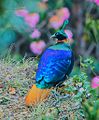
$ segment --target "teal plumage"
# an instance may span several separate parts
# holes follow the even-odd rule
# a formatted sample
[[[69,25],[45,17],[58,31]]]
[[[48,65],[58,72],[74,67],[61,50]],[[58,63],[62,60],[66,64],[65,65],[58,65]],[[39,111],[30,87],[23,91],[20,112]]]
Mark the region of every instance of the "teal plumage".
[[[41,58],[39,63],[38,68],[36,75],[36,83],[38,88],[49,88],[56,85],[61,82],[63,82],[70,73],[73,67],[74,61],[73,53],[71,49],[69,44],[65,43],[57,43],[56,45],[52,46],[47,49],[46,50],[43,54]]]

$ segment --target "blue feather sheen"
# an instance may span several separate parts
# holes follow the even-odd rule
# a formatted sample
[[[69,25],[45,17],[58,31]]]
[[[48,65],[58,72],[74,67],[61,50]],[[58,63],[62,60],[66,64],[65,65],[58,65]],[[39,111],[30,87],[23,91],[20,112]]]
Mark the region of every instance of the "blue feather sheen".
[[[63,78],[65,81],[65,76],[70,74],[70,73],[72,69],[74,60],[73,59],[73,54],[71,50],[68,46],[68,45],[61,44],[63,45],[58,46],[60,45],[56,45],[55,47],[52,46],[47,49],[43,54],[41,58],[39,63],[38,68],[36,75],[36,79],[37,87],[42,88],[49,88],[62,81],[63,81]],[[60,48],[61,46],[61,50]]]

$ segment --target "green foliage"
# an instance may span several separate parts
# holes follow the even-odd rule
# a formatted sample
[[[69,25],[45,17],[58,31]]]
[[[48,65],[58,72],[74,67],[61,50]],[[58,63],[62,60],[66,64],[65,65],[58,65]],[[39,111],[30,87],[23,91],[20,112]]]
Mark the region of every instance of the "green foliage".
[[[33,107],[32,116],[33,118],[37,120],[53,120],[58,119],[58,112],[59,112],[57,108],[53,107],[50,107],[45,104],[42,103],[42,104],[37,105],[34,109]],[[42,108],[42,106],[43,106],[43,107]]]
[[[51,8],[48,8],[52,10],[53,9],[57,9],[65,6],[71,8],[73,1],[71,0],[59,0],[53,1],[55,0],[49,0],[48,3],[50,6],[49,7]],[[54,5],[53,3],[54,1]]]
[[[41,1],[39,0],[29,0],[27,3],[27,0],[24,0],[22,4],[21,5],[26,7],[30,12],[40,12],[38,8],[34,6],[37,6],[39,4],[37,3]]]
[[[59,93],[56,87],[54,90],[53,90],[51,95],[46,102],[39,104],[31,109],[24,108],[27,109],[26,113],[28,114],[25,115],[30,117],[26,119],[28,120],[29,118],[30,120],[34,119],[39,120],[57,120],[64,119],[77,120],[82,119],[86,116],[87,120],[92,120],[88,118],[98,117],[98,110],[99,108],[95,107],[98,103],[97,102],[98,98],[97,100],[98,91],[90,87],[90,83],[89,78],[86,72],[86,71],[89,66],[92,67],[93,65],[93,59],[89,58],[84,60],[81,58],[80,63],[80,70],[79,74],[74,75],[65,82],[63,87],[58,89],[61,89]],[[11,53],[9,53],[7,57],[6,58],[1,60],[0,63],[0,80],[2,80],[1,85],[3,84],[3,87],[1,92],[0,101],[0,105],[10,105],[11,103],[14,104],[13,107],[14,110],[15,102],[21,107],[25,103],[23,102],[24,100],[22,98],[22,103],[20,103],[19,99],[20,97],[24,98],[30,86],[32,86],[35,73],[37,66],[37,59],[33,59],[33,58],[26,60],[25,59],[25,58],[20,60],[20,62],[17,62],[16,59],[17,55],[13,57],[9,55]],[[9,87],[13,88],[16,90],[14,95],[10,95],[9,91]],[[88,102],[89,100],[93,102],[91,106],[90,105]],[[93,108],[91,112],[90,110],[90,106],[91,107]],[[17,99],[16,100],[16,95],[19,98]],[[27,113],[28,111],[30,110],[30,112],[31,113]],[[87,102],[88,104],[88,105],[86,104]],[[96,105],[93,104],[95,103]]]
[[[84,106],[85,113],[87,120],[99,120],[99,100],[95,101],[91,101],[84,103],[83,108]]]
[[[65,6],[68,6],[66,7],[71,8],[73,5],[73,0],[64,0]]]
[[[94,94],[95,92],[96,91],[92,89],[90,85],[91,80],[88,79],[91,79],[87,76],[89,76],[87,72],[89,69],[93,72],[95,71],[93,71],[94,69],[94,62],[92,58],[88,58],[83,60],[81,56],[80,59],[80,70],[78,74],[72,76],[72,78],[70,79],[71,80],[65,83],[68,88],[66,86],[66,90],[72,93],[75,93],[75,96],[74,97],[78,100],[82,101],[86,99],[88,99],[86,98]]]
[[[86,32],[89,38],[89,40],[96,41],[94,42],[99,42],[99,33],[98,35],[99,31],[99,20],[98,19],[96,20],[90,17],[87,17],[85,25],[85,29],[84,27],[85,31],[85,34]]]
[[[29,27],[21,17],[18,17],[12,14],[11,18],[9,20],[10,24],[13,29],[21,34],[26,35],[24,36],[28,35],[28,33],[31,29]],[[28,32],[27,33],[27,31],[28,31]]]
[[[15,42],[17,38],[16,34],[13,30],[9,29],[1,29],[0,32],[0,46],[1,44],[0,48],[0,52],[1,54],[5,54],[7,52],[8,48],[11,44],[11,43]]]
[[[94,66],[96,66],[94,68],[96,73],[99,74],[99,60],[95,60]]]
[[[70,81],[66,81],[65,84],[65,88],[64,92],[66,92],[74,96],[72,97],[82,104],[83,107],[84,105],[84,110],[87,117],[86,116],[87,120],[98,120],[99,118],[98,113],[99,115],[98,111],[99,113],[99,104],[98,106],[99,102],[98,100],[99,94],[99,89],[92,89],[91,86],[91,82],[88,72],[86,72],[90,69],[95,75],[94,70],[94,59],[92,58],[82,59],[84,58],[80,57],[80,69],[79,73],[76,73],[78,74],[71,76],[73,77],[68,80]],[[88,100],[93,101],[93,105],[91,106],[90,106],[89,102],[90,101]],[[93,107],[91,111],[90,112],[90,107],[91,107]],[[84,115],[84,113],[82,113],[83,117]],[[79,113],[80,115],[81,113],[81,112]],[[83,104],[84,103],[86,104]]]

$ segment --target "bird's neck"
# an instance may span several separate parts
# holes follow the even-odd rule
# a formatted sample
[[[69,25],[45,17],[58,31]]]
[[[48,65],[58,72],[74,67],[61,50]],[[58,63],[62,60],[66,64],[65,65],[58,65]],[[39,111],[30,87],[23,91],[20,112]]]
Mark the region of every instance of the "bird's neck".
[[[62,40],[57,40],[57,43],[68,43],[68,39],[64,39]]]
[[[68,39],[65,39],[61,40],[57,40],[56,46],[57,44],[61,45],[64,45],[66,47],[70,47],[70,44]]]
[[[66,42],[64,42],[60,41],[62,42],[58,42],[54,45],[50,47],[51,49],[58,50],[69,50],[70,48],[70,44]]]

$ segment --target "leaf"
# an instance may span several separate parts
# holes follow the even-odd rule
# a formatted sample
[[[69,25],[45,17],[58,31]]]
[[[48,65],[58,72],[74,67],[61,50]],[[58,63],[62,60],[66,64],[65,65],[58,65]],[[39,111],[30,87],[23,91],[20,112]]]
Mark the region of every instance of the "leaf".
[[[14,30],[22,34],[26,34],[26,32],[30,30],[29,26],[27,25],[22,17],[16,16],[13,14],[10,19],[10,21],[9,21],[12,26]]]
[[[0,105],[7,105],[9,103],[10,99],[7,97],[3,97],[1,98],[0,99]]]
[[[17,0],[10,0],[10,3],[9,0],[4,0],[3,3],[3,5],[4,9],[8,10],[12,10],[12,11],[16,9],[19,5],[16,1]]]
[[[9,29],[2,29],[4,30],[0,30],[0,53],[5,54],[6,53],[9,46],[14,42],[15,42],[17,37],[16,38],[16,34],[13,30]]]
[[[39,7],[38,9],[37,5],[39,1],[40,0],[34,0],[36,1],[32,0],[27,0],[29,1],[25,0],[23,2],[23,6],[25,6],[25,8],[29,10],[31,12],[38,12],[39,11]]]

